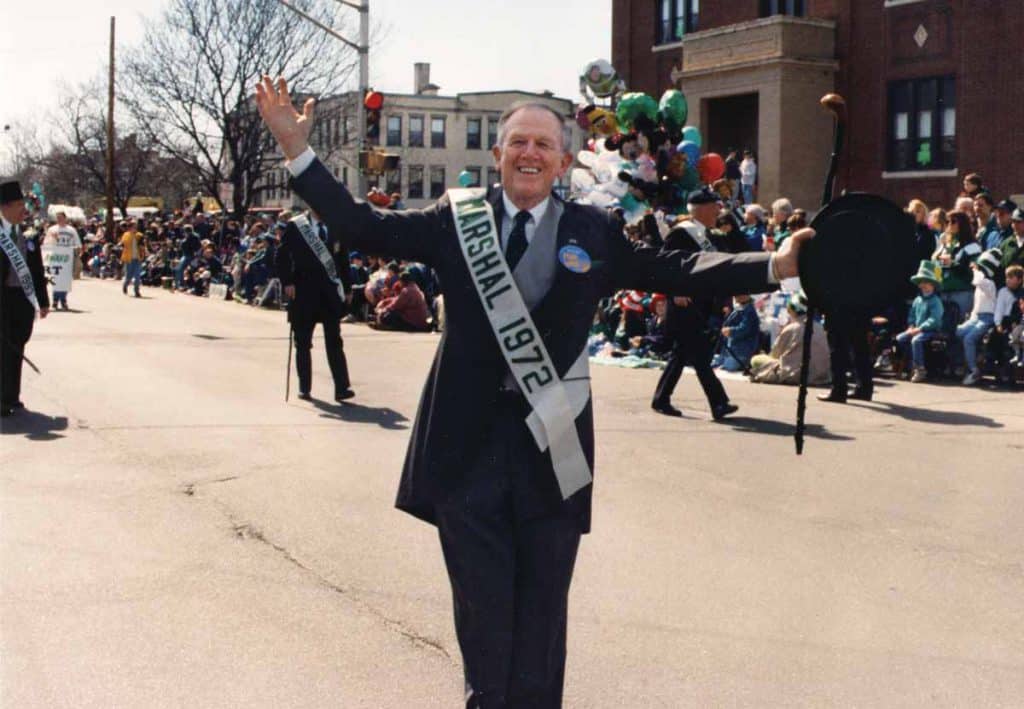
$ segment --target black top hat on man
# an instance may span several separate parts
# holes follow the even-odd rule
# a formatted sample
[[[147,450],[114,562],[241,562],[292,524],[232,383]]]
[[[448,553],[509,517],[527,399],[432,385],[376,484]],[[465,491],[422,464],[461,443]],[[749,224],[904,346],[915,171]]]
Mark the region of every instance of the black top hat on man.
[[[13,180],[0,181],[0,204],[6,204],[24,199],[24,195],[18,182]]]

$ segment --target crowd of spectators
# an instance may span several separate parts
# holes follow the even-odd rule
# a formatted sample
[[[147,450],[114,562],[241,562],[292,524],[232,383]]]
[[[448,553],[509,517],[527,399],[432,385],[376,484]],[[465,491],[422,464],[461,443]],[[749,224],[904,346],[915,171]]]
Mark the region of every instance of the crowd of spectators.
[[[1024,313],[1024,210],[1008,198],[994,197],[976,173],[964,178],[963,191],[950,209],[932,208],[915,198],[905,208],[915,219],[915,256],[923,269],[907,280],[904,296],[873,317],[871,337],[876,371],[910,378],[913,382],[954,378],[970,386],[991,375],[998,383],[1010,384],[1024,380],[1024,345],[1021,321]],[[801,293],[799,279],[788,279],[779,292],[717,303],[708,317],[706,335],[717,343],[714,366],[727,371],[745,371],[756,381],[796,382],[792,329],[778,349],[780,334],[806,314],[804,309],[791,307]],[[667,359],[669,349],[663,333],[663,296],[624,290],[610,299],[596,316],[590,347],[595,356],[653,361]],[[712,185],[722,199],[716,227],[726,235],[732,251],[775,251],[792,233],[808,224],[808,213],[782,197],[766,207],[752,201],[752,194],[741,185],[740,199],[733,200],[734,187],[728,177]],[[672,222],[659,216],[627,228],[628,237],[658,247]],[[827,343],[816,337],[812,350],[812,381],[827,382],[827,366],[814,367],[814,362],[827,363]],[[758,377],[757,370],[767,357],[773,360],[771,372],[785,371],[789,376]]]
[[[910,377],[914,381],[955,377],[970,385],[990,374],[1003,383],[1024,379],[1021,322],[1024,311],[1024,208],[989,193],[979,175],[966,176],[963,193],[949,210],[913,200],[905,208],[914,218],[916,256],[933,278],[908,280],[905,297],[874,317],[872,337],[877,370]],[[281,307],[283,294],[276,276],[275,256],[289,212],[251,214],[240,220],[202,213],[198,208],[125,220],[109,236],[97,217],[80,226],[82,270],[92,277],[124,279],[124,290],[137,283],[198,296],[208,295],[212,284],[226,285],[217,292],[244,304]],[[716,341],[715,367],[749,373],[755,380],[794,383],[794,329],[806,312],[798,303],[799,281],[791,278],[777,294],[757,294],[717,304],[708,315],[707,335]],[[437,275],[423,264],[395,260],[386,255],[351,252],[352,306],[346,320],[366,322],[373,328],[420,332],[443,328],[445,307]],[[808,213],[783,197],[764,207],[756,202],[748,179],[757,171],[749,154],[741,166],[734,155],[735,171],[712,186],[722,199],[717,228],[725,234],[732,251],[771,251],[779,249],[790,235],[808,223]],[[624,291],[607,300],[595,317],[591,353],[601,357],[631,357],[652,362],[666,359],[672,346],[664,331],[665,295]],[[626,228],[627,237],[658,247],[672,223],[658,214]],[[400,195],[370,194],[370,201],[382,208],[401,208]],[[815,339],[813,360],[820,360],[825,341]],[[815,373],[811,380],[824,384],[828,374]],[[767,362],[773,374],[756,373]]]

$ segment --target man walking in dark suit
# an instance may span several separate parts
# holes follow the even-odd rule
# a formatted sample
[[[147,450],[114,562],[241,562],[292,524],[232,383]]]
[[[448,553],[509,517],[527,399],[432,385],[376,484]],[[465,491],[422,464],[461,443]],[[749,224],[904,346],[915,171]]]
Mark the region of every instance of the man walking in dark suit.
[[[49,301],[40,248],[36,240],[27,238],[23,235],[20,225],[28,215],[19,183],[15,181],[1,181],[0,186],[0,276],[0,416],[6,417],[25,407],[20,399],[22,366],[25,347],[31,336],[36,312],[44,319],[49,313]]]
[[[669,299],[666,314],[666,332],[674,341],[670,356],[655,391],[651,406],[657,412],[671,416],[682,416],[681,412],[671,405],[671,397],[687,363],[693,367],[706,397],[714,419],[719,420],[739,409],[730,402],[723,386],[711,366],[713,351],[708,331],[708,321],[715,304],[714,297],[694,298],[676,296]],[[726,235],[713,229],[719,212],[719,198],[708,190],[696,190],[688,196],[688,211],[692,219],[675,226],[666,237],[663,250],[678,251],[688,254],[738,252],[744,250],[745,240],[730,241]]]
[[[514,105],[499,120],[495,157],[502,185],[491,190],[454,190],[426,210],[382,211],[352,197],[308,147],[314,102],[311,98],[297,114],[282,78],[275,85],[267,76],[257,88],[258,109],[289,161],[293,189],[351,241],[347,246],[422,262],[434,268],[444,285],[447,321],[417,414],[396,503],[399,508],[436,525],[453,592],[456,630],[464,663],[467,708],[560,707],[565,663],[567,600],[580,535],[589,531],[594,443],[586,343],[598,301],[621,287],[694,296],[769,290],[771,283],[796,273],[796,250],[814,233],[808,230],[794,237],[795,245],[774,255],[686,255],[630,244],[616,219],[599,208],[563,202],[552,193],[553,184],[573,162],[563,143],[563,117],[542,102]]]
[[[288,319],[293,329],[300,399],[309,400],[311,396],[311,352],[313,331],[317,323],[322,324],[327,359],[334,382],[334,399],[339,402],[353,397],[340,329],[340,320],[346,313],[347,296],[351,283],[346,250],[334,231],[312,210],[307,217],[301,215],[288,223],[276,255],[276,269],[288,301]]]

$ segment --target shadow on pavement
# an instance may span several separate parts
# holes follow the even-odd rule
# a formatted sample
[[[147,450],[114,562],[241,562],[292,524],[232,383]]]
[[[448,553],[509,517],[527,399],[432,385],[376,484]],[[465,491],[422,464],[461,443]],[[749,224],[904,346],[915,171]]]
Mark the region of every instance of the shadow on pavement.
[[[721,425],[727,425],[738,431],[779,436],[793,436],[795,432],[795,427],[794,423],[738,416],[731,416],[721,421]],[[847,441],[856,440],[853,437],[830,432],[823,426],[819,424],[807,423],[805,429],[805,437],[837,441]]]
[[[883,413],[896,415],[906,420],[921,423],[960,426],[975,426],[991,428],[1001,428],[1005,425],[989,417],[955,411],[936,410],[918,407],[911,407],[893,403],[876,401],[862,404],[851,400],[848,404]]]
[[[23,435],[30,440],[39,441],[49,441],[65,437],[55,432],[64,431],[68,428],[68,417],[54,417],[38,412],[23,409],[15,412],[12,416],[3,419],[0,423],[0,434],[7,435]]]
[[[376,424],[385,429],[394,430],[403,430],[409,428],[402,423],[409,421],[404,415],[388,407],[369,407],[354,403],[339,404],[313,398],[310,403],[322,412],[320,417],[347,422]]]

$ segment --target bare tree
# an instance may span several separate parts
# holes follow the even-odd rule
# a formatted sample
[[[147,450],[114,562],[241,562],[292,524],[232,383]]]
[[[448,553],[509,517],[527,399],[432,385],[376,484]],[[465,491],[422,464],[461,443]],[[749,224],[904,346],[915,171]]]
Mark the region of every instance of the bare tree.
[[[122,97],[137,122],[161,150],[190,168],[204,189],[225,209],[241,217],[264,189],[264,175],[280,158],[256,111],[252,98],[255,84],[263,74],[286,77],[295,95],[326,96],[338,92],[356,67],[357,55],[343,44],[273,0],[171,0],[160,20],[148,23],[143,43],[127,54]],[[299,0],[296,4],[322,22],[343,31],[343,17],[340,6],[321,1]],[[221,186],[229,187],[230,199],[222,195]]]
[[[107,144],[105,93],[100,80],[83,84],[74,89],[62,88],[58,111],[53,120],[57,140],[38,161],[46,172],[46,184],[52,200],[85,201],[107,192],[106,156]],[[148,173],[158,162],[157,147],[146,133],[135,130],[122,118],[117,118],[118,130],[115,144],[114,201],[125,214],[131,198],[138,195],[153,182]]]

